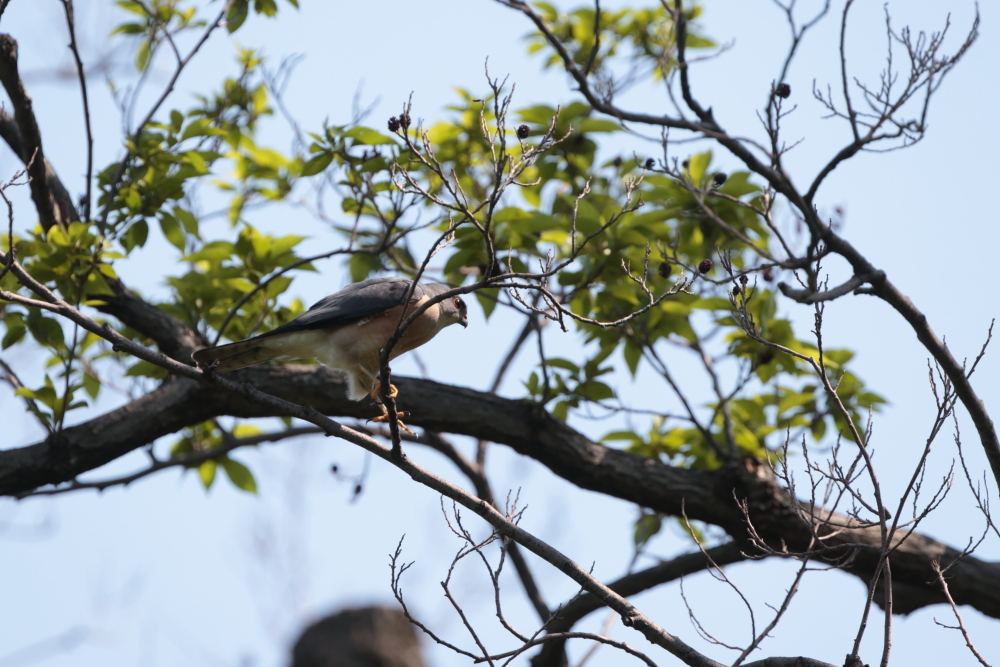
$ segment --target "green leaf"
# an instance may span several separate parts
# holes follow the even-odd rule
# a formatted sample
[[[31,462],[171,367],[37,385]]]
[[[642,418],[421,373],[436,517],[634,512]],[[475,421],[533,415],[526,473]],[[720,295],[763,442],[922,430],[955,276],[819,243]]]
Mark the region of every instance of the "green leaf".
[[[658,514],[644,512],[636,522],[634,528],[633,538],[635,546],[640,547],[644,545],[662,529],[662,517]]]
[[[259,166],[272,169],[278,169],[288,164],[288,158],[279,152],[272,149],[252,147],[248,149],[248,154],[255,163]]]
[[[136,55],[136,68],[141,72],[145,71],[148,66],[153,44],[152,39],[147,38],[141,42]]]
[[[247,492],[257,494],[257,488],[255,480],[252,473],[245,465],[227,457],[220,460],[221,465],[232,483],[238,488]]]
[[[639,362],[642,356],[642,349],[639,347],[629,339],[624,342],[623,355],[631,373],[634,377],[637,371]]]
[[[143,17],[147,17],[148,15],[146,10],[141,3],[135,0],[117,0],[116,5],[124,10]]]
[[[227,31],[231,34],[238,30],[246,20],[249,12],[249,5],[248,0],[235,0],[229,9],[226,15],[226,25]]]
[[[288,235],[279,238],[269,239],[269,249],[267,254],[273,257],[277,257],[286,254],[293,248],[304,240],[307,237],[295,235]]]
[[[57,348],[61,347],[64,343],[64,334],[61,326],[56,320],[42,316],[39,311],[31,311],[28,316],[27,321],[27,325],[36,341],[44,345]]]
[[[614,431],[604,435],[601,439],[602,442],[611,441],[625,441],[633,443],[641,443],[642,439],[639,435],[631,431]]]
[[[82,380],[84,389],[91,398],[92,399],[97,398],[101,388],[101,384],[99,380],[89,373],[84,373]]]
[[[603,132],[616,132],[622,129],[617,122],[605,119],[591,118],[587,118],[574,124],[575,128],[582,132],[592,132],[596,133]]]
[[[177,219],[171,215],[166,213],[162,213],[159,221],[162,233],[169,242],[183,252],[185,249],[186,241],[185,236]]]
[[[575,373],[579,371],[579,366],[576,364],[568,360],[560,358],[550,358],[546,360],[546,365],[551,367],[560,368]]]
[[[475,292],[475,296],[483,311],[484,317],[488,320],[497,307],[499,291],[498,289],[484,289]]]
[[[147,27],[145,24],[135,23],[125,23],[116,27],[112,32],[112,34],[141,34],[146,32]]]
[[[27,331],[26,327],[22,325],[9,327],[0,344],[0,349],[6,349],[19,342],[23,339]]]
[[[704,179],[706,171],[712,159],[712,151],[707,151],[702,153],[691,156],[688,162],[688,175],[694,185],[700,185]]]
[[[592,380],[580,384],[576,389],[574,393],[582,397],[592,401],[599,401],[614,398],[615,394],[612,388],[605,383]]]
[[[371,145],[396,145],[395,140],[373,129],[361,126],[355,126],[346,131],[343,136],[354,139],[356,144]]]
[[[187,233],[192,235],[197,236],[199,230],[197,218],[188,210],[175,206],[173,209],[173,214],[180,222]]]
[[[267,15],[265,16],[271,17],[275,16],[277,12],[277,7],[274,0],[254,0],[254,8],[257,13]]]
[[[195,262],[204,260],[211,261],[218,261],[227,259],[235,252],[235,248],[232,243],[224,241],[215,241],[204,245],[199,251],[190,255],[184,257],[183,260],[189,262]]]
[[[207,118],[198,118],[191,122],[185,127],[180,139],[183,141],[193,137],[208,136],[213,133],[213,129],[211,120]]]
[[[232,430],[233,437],[240,439],[259,435],[263,434],[263,429],[251,424],[237,424]]]
[[[215,460],[207,460],[199,465],[198,470],[199,476],[206,490],[210,488],[215,480],[217,469],[217,464]]]
[[[135,248],[144,246],[148,237],[148,223],[144,220],[138,220],[129,227],[121,240],[123,246],[128,254]]]
[[[320,173],[326,169],[331,163],[334,157],[334,153],[329,151],[318,154],[305,162],[302,168],[301,175],[305,177],[312,176]]]

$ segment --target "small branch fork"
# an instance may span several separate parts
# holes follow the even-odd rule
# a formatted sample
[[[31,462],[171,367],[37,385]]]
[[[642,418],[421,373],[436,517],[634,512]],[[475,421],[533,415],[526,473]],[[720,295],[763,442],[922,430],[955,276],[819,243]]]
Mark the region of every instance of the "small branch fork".
[[[942,627],[957,630],[961,633],[967,646],[970,651],[983,667],[992,667],[974,645],[965,625],[957,606],[950,593],[947,581],[941,568],[939,563],[935,563],[933,567],[938,581],[955,617],[957,624],[956,626],[951,626],[943,623],[935,619],[935,623]]]

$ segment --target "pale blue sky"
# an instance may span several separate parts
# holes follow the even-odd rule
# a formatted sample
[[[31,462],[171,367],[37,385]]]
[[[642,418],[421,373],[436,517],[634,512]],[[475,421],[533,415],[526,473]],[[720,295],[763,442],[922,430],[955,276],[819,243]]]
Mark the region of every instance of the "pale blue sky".
[[[317,438],[236,455],[257,473],[261,490],[257,498],[235,491],[223,480],[206,495],[194,476],[169,471],[125,489],[0,504],[0,666],[210,665],[278,667],[300,625],[335,607],[390,600],[388,555],[405,532],[406,556],[417,561],[405,589],[414,607],[429,623],[464,645],[470,644],[439,592],[451,556],[458,548],[442,520],[437,497],[382,463],[373,461],[364,494],[350,503],[352,484],[335,482],[328,465],[360,472],[365,457],[346,443]],[[905,152],[859,156],[833,173],[821,192],[821,207],[846,209],[845,235],[921,307],[958,356],[975,356],[997,307],[993,257],[999,241],[991,192],[1000,153],[995,66],[1000,60],[997,5],[983,4],[982,38],[940,89],[925,142]],[[283,7],[279,23],[253,19],[237,40],[274,56],[305,53],[286,97],[305,128],[348,121],[359,85],[363,104],[379,99],[370,123],[379,127],[413,92],[416,117],[443,119],[455,86],[484,92],[483,62],[518,85],[514,106],[573,100],[565,75],[540,73],[540,62],[525,55],[523,36],[530,27],[518,14],[486,0],[342,3],[303,2],[300,12]],[[875,421],[874,446],[899,467],[880,471],[888,489],[903,485],[931,420],[925,354],[903,322],[880,301],[851,297],[828,307],[827,344],[857,349],[857,373],[892,403]],[[529,509],[522,524],[607,580],[619,576],[628,563],[634,506],[574,489],[532,462],[494,446],[491,454],[496,490],[520,487]],[[732,133],[760,136],[756,115],[787,45],[787,28],[771,1],[706,2],[703,30],[720,42],[735,41],[728,53],[696,66],[694,90]],[[43,132],[46,152],[73,192],[82,190],[83,146],[77,89],[41,75],[68,62],[58,2],[14,0],[0,22],[21,44],[21,63]],[[857,578],[831,572],[813,574],[761,655],[807,655],[839,664],[851,646],[864,594]],[[800,109],[786,124],[789,135],[806,139],[788,158],[788,168],[801,186],[847,139],[846,126],[819,119],[821,110],[808,94],[812,82],[836,84],[836,18],[831,17],[806,42],[788,78]],[[485,389],[517,322],[501,316],[487,323],[474,311],[469,331],[446,331],[420,352],[433,378]],[[950,611],[940,605],[895,621],[894,663],[976,665],[957,633],[933,626],[931,616],[950,623]],[[750,633],[739,602],[725,586],[702,574],[685,581],[685,591],[710,629],[735,643]],[[873,81],[885,61],[882,3],[855,3],[849,53],[859,75]],[[757,605],[760,622],[791,580],[793,563],[764,563],[732,567],[729,574]],[[638,605],[667,629],[722,661],[733,657],[698,640],[674,584],[639,596]],[[960,548],[982,525],[959,483],[943,509],[924,524],[923,531]],[[172,103],[186,108],[190,92],[210,89],[232,66],[233,40],[220,34],[182,81]],[[163,276],[174,268],[176,256],[162,245],[152,245],[120,273],[147,294],[164,294]],[[120,125],[106,88],[96,79],[91,85],[100,166],[113,159]],[[500,648],[485,577],[472,568],[459,576],[457,590]],[[6,428],[5,448],[35,441],[40,434],[18,401],[0,388],[0,416]],[[258,221],[266,228],[310,234],[309,248],[320,250],[337,242],[300,211],[286,209]],[[99,52],[117,11],[80,2],[81,37],[91,56]],[[890,3],[897,24],[937,30],[946,16],[940,2]],[[291,288],[307,304],[341,287],[346,277],[332,262]],[[996,623],[963,608],[970,632],[987,657],[1000,655]],[[988,407],[1000,406],[997,351],[983,361],[975,383]],[[535,564],[550,605],[576,592],[567,580],[542,564]],[[614,377],[621,395],[643,401],[655,378],[618,372]],[[513,579],[506,588],[509,615],[533,630],[534,619]],[[688,549],[687,542],[669,530],[653,542],[651,551],[665,557]],[[668,112],[663,96],[644,90],[625,97],[627,106]],[[534,358],[520,357],[502,393],[516,397]],[[973,4],[953,3],[954,43],[971,20]],[[933,475],[942,475],[954,454],[946,433],[933,460]],[[412,448],[413,456],[460,482],[457,473],[438,457]],[[972,466],[986,466],[963,414],[962,426]],[[55,637],[65,640],[52,654],[11,652]],[[39,357],[16,351],[3,357],[28,375]],[[15,202],[22,231],[33,218],[23,188]],[[271,144],[285,146],[288,130],[278,120],[267,126]],[[614,623],[611,635],[639,647],[647,646],[640,636]],[[870,629],[863,658],[876,663],[881,634]],[[434,666],[465,664],[456,657],[428,645]],[[136,469],[144,462],[138,454],[115,463],[103,473]],[[807,331],[811,312],[785,304],[782,308]],[[549,331],[548,346],[572,347],[576,337]],[[611,428],[607,422],[576,424],[595,438]],[[594,665],[620,664],[621,657],[602,648]],[[16,169],[5,148],[0,151],[0,176]],[[653,151],[649,144],[623,142],[615,151]],[[986,541],[978,556],[997,560],[998,544]],[[734,170],[735,161],[715,151],[719,169]],[[677,661],[653,649],[649,654],[663,666]],[[396,372],[417,373],[414,363],[399,361]],[[830,264],[832,282],[844,277],[841,266]],[[586,626],[596,630],[604,620],[596,614]]]

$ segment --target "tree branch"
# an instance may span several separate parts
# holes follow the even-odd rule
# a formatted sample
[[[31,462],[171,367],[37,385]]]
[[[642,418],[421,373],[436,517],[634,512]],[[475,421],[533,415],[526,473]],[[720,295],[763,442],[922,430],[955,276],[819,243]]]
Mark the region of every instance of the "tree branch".
[[[47,166],[44,156],[39,128],[33,112],[32,103],[19,77],[17,66],[18,51],[17,42],[9,35],[0,33],[0,81],[6,90],[15,111],[15,122],[22,138],[19,155],[28,166],[32,199],[38,212],[41,224],[45,230],[55,224],[66,224],[72,219],[77,219],[74,208],[60,208],[60,203],[51,197],[47,187]]]
[[[31,191],[34,199],[38,188],[38,196],[44,196],[44,200],[52,202],[52,211],[66,212],[69,220],[75,220],[79,217],[71,196],[58,177],[54,169],[47,160],[36,157],[32,166],[36,163],[44,163],[44,177],[42,181],[36,180],[34,176],[29,174]],[[22,140],[22,136],[17,121],[4,110],[0,108],[0,136],[25,165],[31,164],[34,150]],[[40,220],[44,220],[40,213]]]
[[[792,550],[808,546],[812,529],[799,518],[800,506],[777,483],[769,468],[749,458],[713,472],[677,468],[593,442],[534,404],[420,379],[396,377],[400,407],[411,412],[410,423],[428,430],[460,434],[504,444],[544,464],[555,473],[579,487],[623,499],[665,514],[680,517],[684,506],[689,518],[719,526],[739,540],[746,537],[745,517],[732,498],[745,500],[756,532],[769,543]],[[60,484],[182,428],[222,415],[250,418],[289,414],[192,380],[175,378],[134,402],[35,444],[0,452],[0,495],[21,495],[48,484]],[[990,617],[1000,618],[1000,564],[976,558],[915,532],[893,550],[893,611],[907,613],[928,605],[948,602],[936,583],[932,563],[936,560],[951,570],[950,591],[957,604],[969,604]],[[341,376],[322,367],[289,364],[252,367],[227,375],[232,381],[333,416],[367,419],[379,414],[373,405],[346,400]],[[823,518],[849,527],[825,541],[830,561],[855,553],[845,570],[867,582],[876,566],[881,538],[877,527],[864,527],[844,515]],[[201,375],[190,368],[192,378]]]
[[[609,588],[624,597],[629,597],[663,584],[699,572],[712,566],[712,561],[720,566],[742,561],[748,557],[742,552],[748,545],[730,542],[710,549],[704,553],[700,551],[682,555],[654,566],[625,576],[608,584]],[[605,606],[591,595],[585,593],[575,597],[557,611],[555,616],[545,626],[549,633],[560,633],[569,631],[576,623],[589,614]],[[565,641],[553,641],[544,645],[541,651],[532,658],[532,667],[561,667],[564,663],[564,651]]]

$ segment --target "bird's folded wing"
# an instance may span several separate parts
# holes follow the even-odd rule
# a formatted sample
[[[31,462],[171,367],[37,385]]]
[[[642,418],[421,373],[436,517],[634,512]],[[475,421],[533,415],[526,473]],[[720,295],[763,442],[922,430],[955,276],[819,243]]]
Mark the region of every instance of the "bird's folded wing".
[[[373,279],[351,285],[338,292],[319,301],[307,311],[295,319],[273,330],[260,335],[251,340],[304,330],[334,328],[355,322],[379,314],[402,304],[411,283],[408,279],[402,278],[386,277]],[[410,301],[417,301],[424,296],[423,285],[417,284]]]

